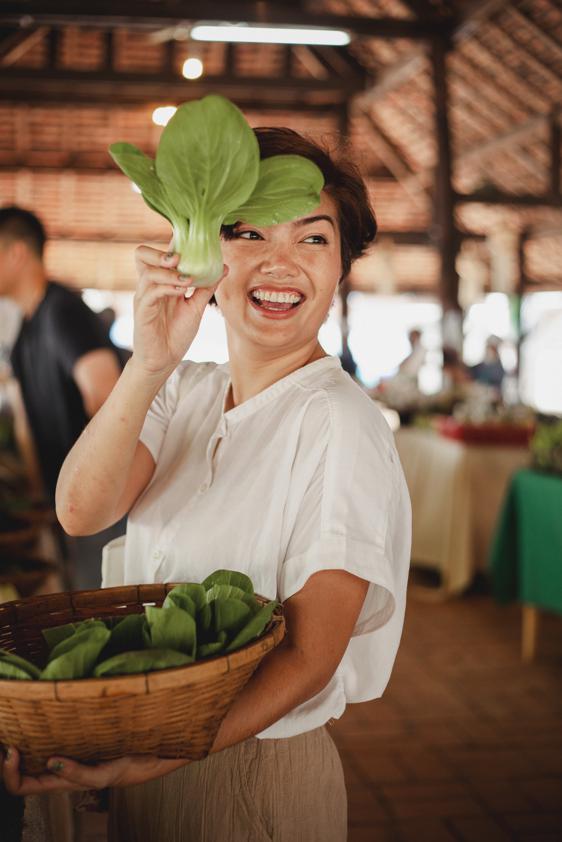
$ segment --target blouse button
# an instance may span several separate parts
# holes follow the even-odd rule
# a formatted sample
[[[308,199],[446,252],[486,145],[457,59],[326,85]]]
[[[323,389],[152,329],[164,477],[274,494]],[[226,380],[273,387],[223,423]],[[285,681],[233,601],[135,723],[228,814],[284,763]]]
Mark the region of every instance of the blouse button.
[[[163,556],[163,552],[160,550],[155,550],[153,554],[153,559],[156,560],[160,560]]]

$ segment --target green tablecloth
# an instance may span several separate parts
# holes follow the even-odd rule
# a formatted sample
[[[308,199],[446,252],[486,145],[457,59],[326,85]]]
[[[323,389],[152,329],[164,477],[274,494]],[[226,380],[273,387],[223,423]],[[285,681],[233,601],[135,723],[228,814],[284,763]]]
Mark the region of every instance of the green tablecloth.
[[[512,479],[497,526],[490,554],[490,569],[493,593],[499,601],[504,602],[516,599],[525,603],[562,613],[562,477],[528,469],[518,471]]]

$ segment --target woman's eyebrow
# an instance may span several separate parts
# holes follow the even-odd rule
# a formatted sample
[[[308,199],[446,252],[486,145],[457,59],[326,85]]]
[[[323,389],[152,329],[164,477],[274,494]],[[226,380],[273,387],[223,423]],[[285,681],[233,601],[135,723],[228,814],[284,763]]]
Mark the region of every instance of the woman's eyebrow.
[[[331,216],[327,215],[316,215],[297,220],[293,224],[296,226],[302,226],[324,220],[329,222],[335,230],[336,226],[334,220]]]

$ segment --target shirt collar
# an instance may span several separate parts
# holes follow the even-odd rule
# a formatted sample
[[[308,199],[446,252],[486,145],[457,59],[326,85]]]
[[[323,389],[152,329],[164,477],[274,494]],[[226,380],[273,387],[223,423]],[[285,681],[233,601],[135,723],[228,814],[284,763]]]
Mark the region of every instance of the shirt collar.
[[[217,366],[225,374],[226,381],[222,401],[223,412],[222,417],[229,424],[233,424],[247,417],[271,401],[295,386],[305,387],[317,380],[327,371],[341,369],[341,363],[338,357],[326,356],[297,369],[282,378],[241,404],[224,413],[224,407],[231,383],[229,363],[225,363]]]

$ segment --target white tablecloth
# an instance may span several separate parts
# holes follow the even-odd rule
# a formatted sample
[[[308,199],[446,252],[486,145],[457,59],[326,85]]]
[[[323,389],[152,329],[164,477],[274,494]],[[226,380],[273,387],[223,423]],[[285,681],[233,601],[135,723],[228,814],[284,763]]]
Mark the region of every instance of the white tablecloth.
[[[395,433],[396,444],[412,500],[413,520],[412,564],[435,569],[441,573],[442,587],[447,593],[458,593],[469,585],[475,572],[485,568],[490,544],[497,517],[510,479],[514,471],[529,464],[530,458],[528,450],[523,447],[488,445],[468,445],[458,441],[445,438],[432,431],[412,428],[402,428]]]

